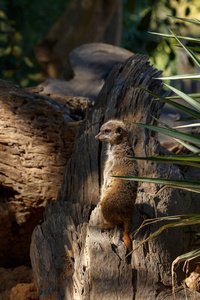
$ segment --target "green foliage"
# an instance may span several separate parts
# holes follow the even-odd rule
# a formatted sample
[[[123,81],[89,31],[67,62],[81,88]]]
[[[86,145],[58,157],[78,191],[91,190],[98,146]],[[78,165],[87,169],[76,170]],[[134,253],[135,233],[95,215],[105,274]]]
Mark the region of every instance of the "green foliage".
[[[122,42],[122,46],[136,53],[146,54],[150,57],[150,61],[158,67],[156,68],[163,70],[165,75],[175,74],[178,68],[177,61],[177,56],[175,47],[177,41],[173,38],[167,39],[163,39],[162,36],[167,36],[168,32],[168,27],[172,28],[176,28],[179,34],[183,35],[183,33],[194,35],[197,32],[191,27],[196,21],[190,21],[187,23],[180,22],[183,20],[188,20],[184,18],[177,18],[177,16],[181,16],[185,17],[192,16],[192,18],[199,17],[200,4],[198,0],[188,1],[189,0],[174,1],[163,0],[159,1],[155,0],[142,0],[140,1],[124,0],[124,4]],[[151,35],[149,31],[163,32],[164,34]],[[173,19],[168,17],[168,15],[174,15]],[[188,48],[193,48],[193,44],[191,43]],[[193,50],[199,51],[199,48]],[[190,37],[186,38],[191,41]],[[190,59],[188,61],[192,63]]]
[[[38,84],[40,78],[38,65],[35,58],[34,52],[34,48],[45,36],[56,21],[60,16],[70,0],[44,1],[43,2],[36,0],[37,1],[28,2],[24,0],[12,0],[8,1],[2,0],[0,3],[0,66],[1,64],[0,73],[0,78],[6,80],[19,84],[24,87]]]
[[[16,30],[14,21],[9,20],[4,12],[0,10],[0,66],[1,64],[0,77],[3,79],[15,82],[19,84],[23,87],[27,86],[30,82],[32,80],[31,76],[35,76],[35,80],[38,81],[39,79],[39,74],[32,71],[33,67],[33,62],[28,58],[30,57],[25,56],[23,49],[23,39],[22,35],[18,32]]]
[[[172,8],[169,1],[162,0],[162,1],[151,0],[145,1],[137,1],[126,0],[124,3],[123,26],[122,39],[122,46],[136,53],[148,54],[154,64],[155,62],[159,69],[166,70],[169,66],[172,70],[173,65],[174,67],[173,61],[175,60],[174,45],[174,40],[164,40],[158,36],[154,36],[150,35],[148,31],[151,30],[162,31],[167,32],[167,27],[169,24],[169,20],[167,17],[168,14],[172,14]]]

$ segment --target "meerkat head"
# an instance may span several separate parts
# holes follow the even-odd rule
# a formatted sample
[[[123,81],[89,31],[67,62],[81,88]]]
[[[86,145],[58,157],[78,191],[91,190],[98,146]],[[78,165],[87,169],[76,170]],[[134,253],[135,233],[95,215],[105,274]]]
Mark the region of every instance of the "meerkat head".
[[[128,132],[126,127],[124,123],[122,121],[118,120],[111,120],[104,124],[103,124],[98,135],[95,136],[95,139],[102,141],[105,141],[113,145],[115,144],[119,144],[124,138],[128,136]]]

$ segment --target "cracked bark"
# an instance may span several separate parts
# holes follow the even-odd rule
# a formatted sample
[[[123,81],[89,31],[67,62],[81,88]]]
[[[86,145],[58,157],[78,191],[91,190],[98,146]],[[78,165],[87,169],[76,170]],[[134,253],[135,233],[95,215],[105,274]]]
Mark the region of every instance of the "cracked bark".
[[[70,97],[65,101],[60,102],[53,98],[42,96],[20,88],[10,83],[0,80],[0,161],[0,222],[1,226],[0,235],[1,242],[0,249],[0,265],[6,267],[18,265],[29,260],[29,251],[31,235],[35,226],[43,220],[43,215],[44,209],[47,199],[52,201],[56,199],[59,188],[61,184],[64,168],[72,152],[75,137],[79,124],[74,111],[78,105],[80,109],[84,110],[86,106],[86,101],[84,98],[74,99]]]

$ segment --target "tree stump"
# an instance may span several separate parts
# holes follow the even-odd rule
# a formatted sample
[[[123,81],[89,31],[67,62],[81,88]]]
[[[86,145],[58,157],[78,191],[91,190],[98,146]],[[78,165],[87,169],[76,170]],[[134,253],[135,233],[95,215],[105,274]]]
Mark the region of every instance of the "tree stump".
[[[45,214],[45,221],[36,227],[32,236],[31,251],[31,260],[40,299],[131,299],[172,299],[171,284],[171,263],[179,255],[190,249],[190,236],[181,228],[175,229],[165,232],[137,249],[129,258],[125,259],[126,251],[120,228],[104,231],[100,230],[97,226],[100,218],[99,197],[105,153],[105,148],[94,137],[98,132],[101,124],[112,118],[121,118],[131,131],[132,143],[136,156],[162,154],[166,151],[160,146],[155,133],[135,125],[134,122],[139,122],[152,124],[156,123],[152,116],[158,118],[163,105],[161,101],[152,100],[151,96],[140,89],[142,87],[155,93],[163,93],[161,81],[154,79],[162,73],[150,65],[146,56],[134,55],[121,64],[114,68],[99,95],[95,107],[90,111],[87,121],[81,125],[77,135],[72,155],[65,168],[62,186],[59,192],[57,201],[48,201]],[[157,216],[183,214],[193,210],[191,196],[188,192],[169,188],[163,191],[154,199],[152,198],[160,188],[152,184],[143,183],[139,187],[133,217],[133,231],[140,226],[144,218],[151,218]],[[182,180],[183,176],[178,166],[158,164],[150,162],[138,162],[140,176],[159,177],[168,176]],[[139,232],[133,239],[133,249],[145,238],[159,227],[154,224]],[[186,294],[188,299],[200,299],[199,293],[179,287],[176,291],[176,299],[184,299]],[[176,285],[180,285],[184,275],[180,267],[177,272]]]

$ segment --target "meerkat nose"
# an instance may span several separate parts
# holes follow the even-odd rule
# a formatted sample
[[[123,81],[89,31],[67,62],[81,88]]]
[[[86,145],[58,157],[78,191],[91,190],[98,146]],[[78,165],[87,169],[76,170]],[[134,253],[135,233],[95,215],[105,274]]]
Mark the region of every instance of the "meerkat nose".
[[[95,138],[96,139],[98,140],[100,135],[102,134],[100,133],[96,135]]]

